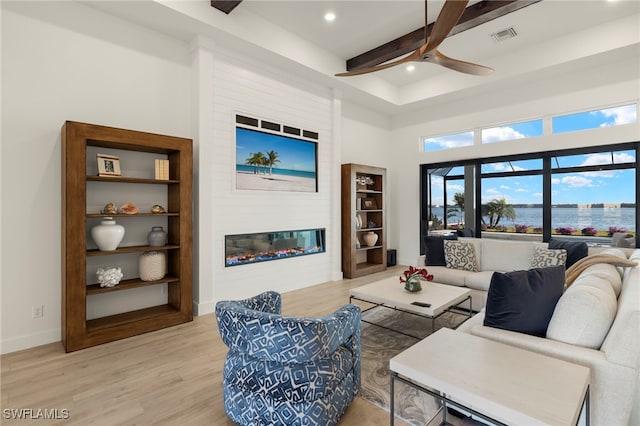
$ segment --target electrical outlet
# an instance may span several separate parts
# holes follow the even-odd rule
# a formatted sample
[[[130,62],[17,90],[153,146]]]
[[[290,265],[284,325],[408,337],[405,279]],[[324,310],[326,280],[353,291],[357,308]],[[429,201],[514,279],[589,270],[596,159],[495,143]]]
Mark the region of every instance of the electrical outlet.
[[[40,306],[33,306],[32,309],[32,318],[42,318],[43,316],[43,305],[38,305]]]

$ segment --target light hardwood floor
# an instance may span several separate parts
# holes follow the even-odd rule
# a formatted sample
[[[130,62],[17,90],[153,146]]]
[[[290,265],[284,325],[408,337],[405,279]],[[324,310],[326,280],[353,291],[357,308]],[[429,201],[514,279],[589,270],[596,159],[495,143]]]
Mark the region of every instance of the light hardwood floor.
[[[224,412],[222,397],[222,369],[227,349],[220,339],[214,314],[196,317],[193,322],[66,354],[59,342],[1,356],[2,424],[133,425],[233,425]],[[283,313],[289,315],[319,316],[328,314],[348,302],[348,289],[390,276],[400,275],[404,267],[397,266],[380,273],[356,279],[330,282],[283,294]],[[340,426],[389,425],[389,413],[358,397],[346,412],[340,422]],[[68,410],[69,418],[55,421],[31,420],[6,420],[6,410],[19,408],[44,409]],[[396,424],[407,425],[397,419]]]

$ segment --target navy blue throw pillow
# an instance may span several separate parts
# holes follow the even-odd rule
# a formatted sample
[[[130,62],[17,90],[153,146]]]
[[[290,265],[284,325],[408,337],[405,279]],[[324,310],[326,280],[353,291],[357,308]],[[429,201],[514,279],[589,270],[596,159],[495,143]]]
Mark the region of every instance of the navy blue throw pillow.
[[[515,271],[506,273],[494,272],[488,292],[485,313],[484,325],[486,326],[544,337],[556,305],[563,292],[565,281],[565,266],[553,266],[555,267],[537,268],[525,271]]]
[[[474,237],[474,233],[472,229],[468,228],[457,229],[456,234],[460,237]]]
[[[425,254],[425,266],[446,266],[446,263],[444,253],[444,240],[457,240],[457,234],[448,234],[450,235],[427,236],[424,238]]]
[[[551,249],[565,249],[567,252],[566,268],[568,268],[581,259],[588,255],[588,247],[585,242],[577,241],[568,241],[556,239],[549,239],[548,248]]]

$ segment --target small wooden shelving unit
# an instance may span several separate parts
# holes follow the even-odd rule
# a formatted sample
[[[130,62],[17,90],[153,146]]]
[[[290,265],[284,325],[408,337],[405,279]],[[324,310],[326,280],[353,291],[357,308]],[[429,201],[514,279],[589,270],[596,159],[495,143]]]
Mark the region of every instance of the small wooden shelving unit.
[[[192,306],[192,141],[189,139],[68,121],[62,126],[62,341],[67,352],[76,350],[191,321],[193,317]],[[141,245],[119,247],[114,252],[88,248],[89,220],[114,216],[126,229],[138,219],[153,216],[167,221],[168,244],[159,248]],[[107,258],[113,255],[135,256],[152,250],[165,250],[167,259],[167,275],[159,281],[144,281],[136,277],[122,280],[117,286],[102,288],[99,284],[87,282],[88,271],[87,259],[97,255]],[[134,215],[120,214],[110,215],[87,211],[87,182],[96,182],[100,185],[109,185],[108,190],[115,194],[125,186],[144,189],[143,185],[159,185],[167,201],[167,213],[155,214],[142,212]],[[119,150],[123,155],[139,153],[164,156],[170,160],[169,180],[123,176],[90,176],[88,163],[96,160],[87,156],[88,147]],[[87,320],[87,297],[100,297],[105,294],[167,284],[166,303],[158,305]],[[153,169],[153,160],[149,159],[149,167]]]
[[[386,201],[385,197],[386,181],[386,169],[377,167],[349,163],[341,166],[342,205],[341,209],[342,235],[342,266],[344,278],[354,278],[385,270],[387,266],[386,239]],[[377,234],[378,238],[374,246],[366,246],[364,235],[370,232]]]

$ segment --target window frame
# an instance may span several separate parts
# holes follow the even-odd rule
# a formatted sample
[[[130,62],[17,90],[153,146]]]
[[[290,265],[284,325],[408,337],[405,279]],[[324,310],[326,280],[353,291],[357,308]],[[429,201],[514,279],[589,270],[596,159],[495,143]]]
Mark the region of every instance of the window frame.
[[[640,141],[578,148],[573,148],[494,157],[485,157],[474,159],[420,164],[420,252],[424,255],[424,238],[428,233],[428,225],[429,216],[432,212],[430,186],[431,170],[453,169],[457,167],[474,166],[474,174],[474,226],[475,230],[482,229],[482,198],[482,178],[491,177],[510,177],[538,175],[542,174],[543,210],[543,229],[542,240],[547,243],[551,237],[551,209],[552,204],[551,193],[552,187],[551,180],[554,174],[629,169],[635,169],[635,210],[636,248],[640,247],[640,182]],[[635,151],[635,162],[553,168],[552,161],[554,157],[603,153],[617,151]],[[527,160],[542,159],[543,165],[542,170],[522,170],[503,172],[481,173],[482,164]],[[449,176],[445,174],[444,207],[446,212],[447,203],[446,180],[464,179],[464,175]],[[481,238],[483,232],[476,232],[476,237]],[[446,214],[444,221],[446,227]]]

